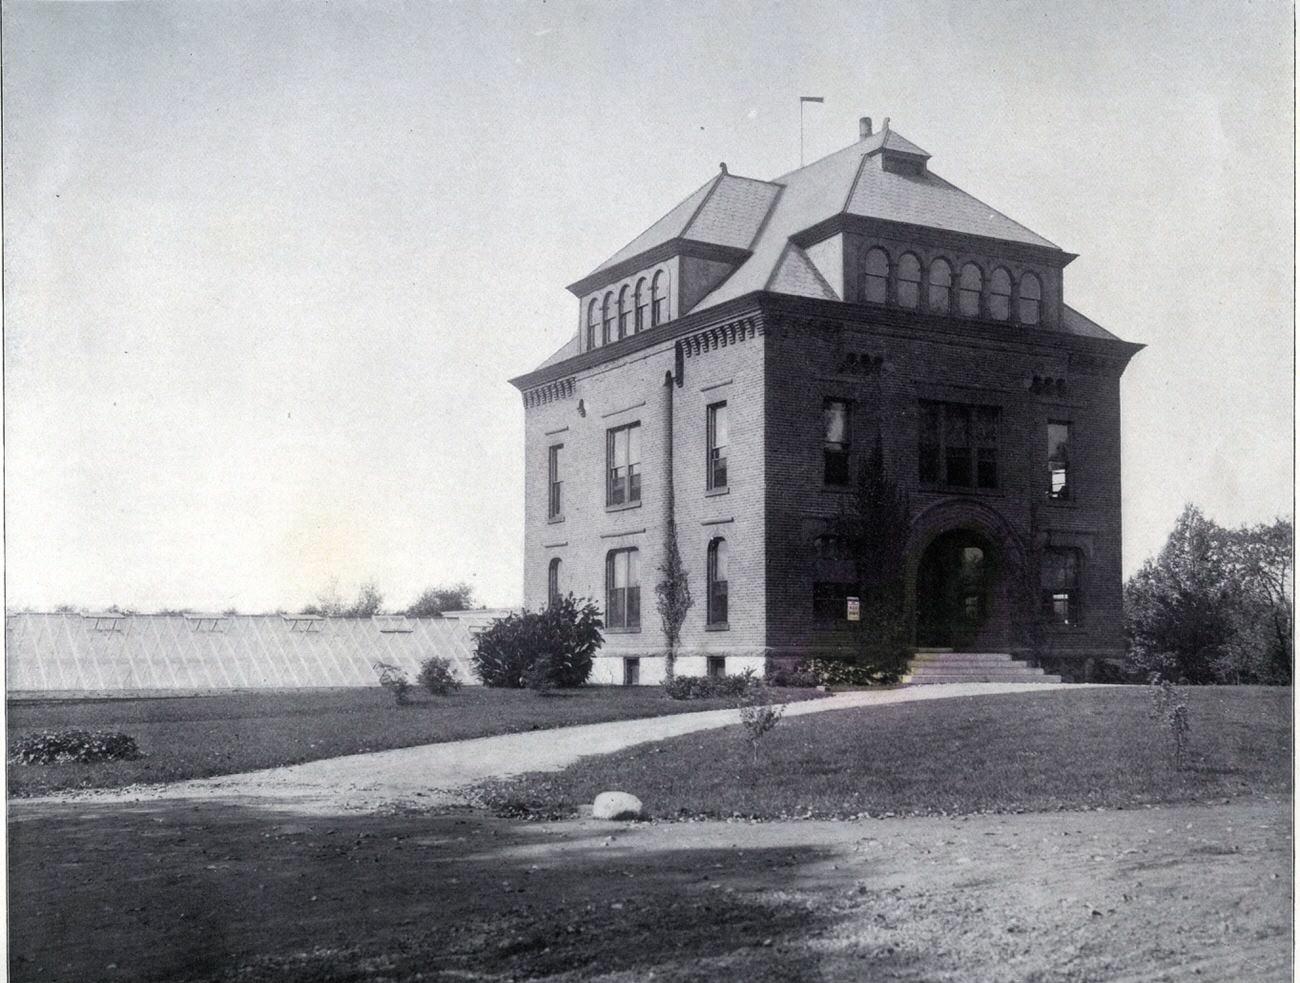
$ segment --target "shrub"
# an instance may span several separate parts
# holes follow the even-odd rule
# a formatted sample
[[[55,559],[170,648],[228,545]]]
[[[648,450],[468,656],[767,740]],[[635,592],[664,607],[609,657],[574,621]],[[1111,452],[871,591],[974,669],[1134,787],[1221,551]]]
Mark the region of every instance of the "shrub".
[[[488,687],[520,688],[527,687],[542,692],[554,687],[573,688],[583,685],[591,673],[593,656],[603,640],[600,629],[604,626],[592,601],[575,599],[571,594],[555,600],[549,607],[536,611],[510,615],[496,620],[478,636],[472,661],[475,674]]]
[[[377,662],[372,665],[379,677],[379,684],[393,693],[396,705],[401,706],[406,705],[409,701],[409,692],[411,688],[411,684],[404,671],[399,667],[381,662]]]
[[[767,676],[767,682],[770,686],[786,688],[814,688],[823,684],[817,675],[809,671],[805,663],[801,662],[794,666],[778,665],[771,667]]]
[[[58,731],[44,731],[38,733],[22,735],[14,739],[11,746],[10,761],[20,765],[71,763],[91,763],[116,760],[135,760],[142,757],[134,738],[126,734],[117,732]]]
[[[432,694],[440,696],[447,695],[459,689],[462,684],[453,671],[450,660],[440,657],[431,657],[422,663],[417,679],[418,684]]]
[[[882,686],[897,684],[906,670],[907,662],[907,650],[884,646],[880,649],[868,648],[853,659],[809,659],[805,668],[822,686]]]
[[[1150,717],[1166,727],[1173,754],[1175,768],[1181,770],[1184,766],[1190,735],[1189,711],[1183,694],[1171,683],[1156,673],[1151,676],[1151,700]]]
[[[761,685],[752,669],[747,669],[736,675],[715,677],[677,676],[666,680],[662,683],[665,694],[670,698],[676,700],[692,700],[722,698],[734,698],[743,696],[754,686]]]
[[[786,704],[773,704],[767,687],[761,682],[756,681],[740,696],[739,711],[741,723],[752,750],[754,762],[758,762],[758,750],[761,739],[778,724],[786,709]]]

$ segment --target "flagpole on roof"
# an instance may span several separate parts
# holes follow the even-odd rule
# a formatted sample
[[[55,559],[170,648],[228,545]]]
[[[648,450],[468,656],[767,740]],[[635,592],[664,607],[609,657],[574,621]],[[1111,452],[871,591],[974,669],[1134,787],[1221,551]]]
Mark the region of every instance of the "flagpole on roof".
[[[824,103],[824,97],[804,96],[800,96],[800,167],[804,167],[804,116],[803,114],[804,104],[809,102],[819,104]]]

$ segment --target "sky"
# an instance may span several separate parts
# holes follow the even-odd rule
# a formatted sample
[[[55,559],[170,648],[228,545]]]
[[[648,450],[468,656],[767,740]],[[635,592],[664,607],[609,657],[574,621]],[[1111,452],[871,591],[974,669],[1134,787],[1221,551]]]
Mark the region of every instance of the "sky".
[[[507,379],[533,369],[576,331],[579,302],[565,290],[728,164],[731,173],[770,180],[799,164],[799,96],[824,97],[803,112],[808,161],[856,141],[859,115],[882,120],[932,154],[932,170],[1079,257],[1065,269],[1066,302],[1124,339],[1147,344],[1123,377],[1124,563],[1128,573],[1159,548],[1186,502],[1227,526],[1290,517],[1293,508],[1294,138],[1293,6],[1288,2],[1027,2],[678,0],[265,3],[3,3],[4,438],[6,606],[296,610],[334,585],[346,597],[370,580],[399,608],[429,586],[467,580],[485,605],[518,605],[523,593],[523,407]]]

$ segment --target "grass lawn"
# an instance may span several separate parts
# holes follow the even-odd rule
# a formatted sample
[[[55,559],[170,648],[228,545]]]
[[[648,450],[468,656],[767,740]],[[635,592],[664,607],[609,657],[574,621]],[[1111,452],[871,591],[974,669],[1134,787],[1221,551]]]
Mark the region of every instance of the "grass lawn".
[[[758,818],[954,814],[1127,807],[1291,791],[1291,692],[1290,688],[1208,687],[1185,690],[1190,714],[1190,753],[1182,771],[1174,767],[1168,731],[1149,717],[1150,695],[1145,686],[959,698],[831,712],[784,720],[762,740],[757,764],[739,727],[703,732],[581,761],[560,773],[535,774],[484,786],[485,803],[501,814],[553,818],[570,815],[604,789],[631,791],[655,817],[749,817]]]
[[[185,697],[96,700],[16,701],[7,704],[9,740],[20,734],[49,729],[118,730],[133,735],[145,757],[136,761],[8,767],[8,795],[22,797],[69,789],[117,787],[235,773],[351,754],[556,727],[723,708],[734,704],[727,700],[670,701],[658,687],[592,687],[540,696],[531,692],[467,687],[448,697],[434,697],[416,690],[410,706],[396,707],[389,692],[375,687],[295,692],[244,692]],[[779,690],[782,700],[809,698],[822,694],[807,690]]]

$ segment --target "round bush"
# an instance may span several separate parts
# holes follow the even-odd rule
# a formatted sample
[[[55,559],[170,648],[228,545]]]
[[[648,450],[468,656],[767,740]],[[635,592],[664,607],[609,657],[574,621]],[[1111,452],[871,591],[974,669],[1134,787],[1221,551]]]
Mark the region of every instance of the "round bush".
[[[496,620],[478,636],[472,662],[475,674],[488,687],[521,688],[527,686],[540,691],[554,687],[571,688],[583,685],[591,673],[593,656],[602,641],[601,629],[603,625],[594,604],[568,595],[557,599],[548,607],[539,611],[514,614]]]
[[[462,684],[455,674],[449,659],[434,656],[424,661],[421,666],[417,679],[418,684],[432,694],[441,696],[449,694],[459,689]]]

